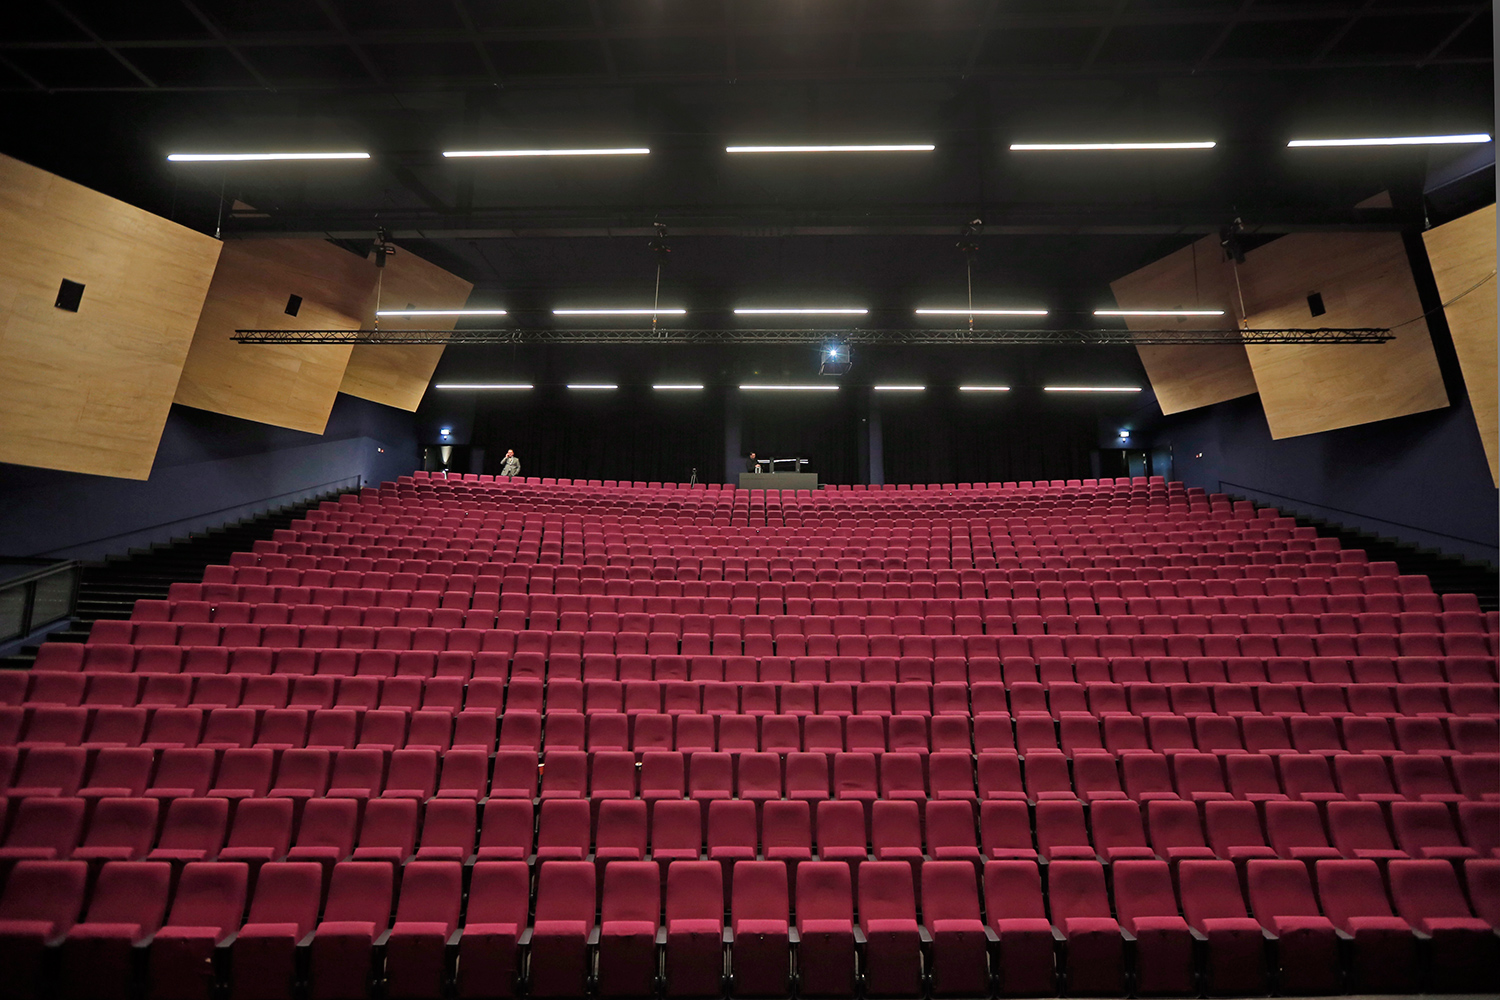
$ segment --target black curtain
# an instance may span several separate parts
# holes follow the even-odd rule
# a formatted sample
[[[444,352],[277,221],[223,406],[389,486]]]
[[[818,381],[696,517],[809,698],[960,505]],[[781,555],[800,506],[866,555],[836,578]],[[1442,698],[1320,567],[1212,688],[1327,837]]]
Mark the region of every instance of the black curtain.
[[[485,449],[485,472],[497,473],[507,449],[515,449],[525,475],[596,479],[686,482],[695,467],[700,481],[719,481],[723,465],[724,405],[720,390],[673,393],[653,391],[649,386],[633,385],[614,390],[571,390],[558,386],[539,386],[531,392],[494,394],[477,400],[472,435],[474,445]]]
[[[930,391],[902,399],[891,393],[880,400],[885,482],[896,483],[991,482],[1049,479],[1085,478],[1091,476],[1091,453],[1097,446],[1098,416],[1093,407],[1050,404],[1040,393],[1017,391],[1006,393],[943,393]]]
[[[746,453],[755,452],[759,458],[808,458],[807,471],[816,473],[823,484],[851,484],[859,482],[859,418],[857,412],[857,390],[845,387],[836,392],[791,392],[785,391],[741,392],[741,450]]]

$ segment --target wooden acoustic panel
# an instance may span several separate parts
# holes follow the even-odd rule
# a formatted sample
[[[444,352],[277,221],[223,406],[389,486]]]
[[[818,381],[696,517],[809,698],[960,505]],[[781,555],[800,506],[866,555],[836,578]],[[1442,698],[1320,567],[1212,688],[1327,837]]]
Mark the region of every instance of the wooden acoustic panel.
[[[221,249],[216,240],[0,154],[0,335],[0,462],[131,479],[148,479],[178,380]],[[76,313],[55,306],[63,279],[85,285]]]
[[[1236,312],[1233,276],[1216,237],[1207,237],[1110,284],[1119,309],[1223,309],[1224,317],[1126,317],[1127,326],[1132,330],[1169,329],[1184,331],[1234,329]],[[1136,347],[1163,414],[1171,414],[1256,393],[1255,380],[1243,345],[1228,345],[1145,345]]]
[[[1444,407],[1449,403],[1402,238],[1396,233],[1290,234],[1248,253],[1239,273],[1250,327],[1393,327],[1397,339],[1381,345],[1250,345],[1246,349],[1274,440],[1325,431]],[[1327,313],[1312,317],[1308,295],[1320,293]]]
[[[1424,239],[1466,385],[1493,481],[1500,482],[1497,458],[1500,415],[1497,411],[1497,374],[1496,207],[1492,205],[1424,233]]]
[[[351,345],[244,345],[230,340],[236,329],[358,329],[375,281],[374,264],[327,241],[310,239],[237,240],[226,244],[208,295],[176,395],[177,403],[254,421],[314,433],[323,433],[350,357]],[[302,298],[296,317],[286,312],[292,294]]]
[[[444,350],[443,345],[354,345],[339,391],[358,397],[413,412],[418,408]],[[388,258],[379,288],[380,306],[385,309],[459,309],[465,305],[474,285],[400,247],[397,253]],[[379,320],[380,329],[453,329],[456,317],[429,317],[405,318],[387,317]],[[373,293],[363,312],[363,324],[368,328],[376,324],[376,301]]]

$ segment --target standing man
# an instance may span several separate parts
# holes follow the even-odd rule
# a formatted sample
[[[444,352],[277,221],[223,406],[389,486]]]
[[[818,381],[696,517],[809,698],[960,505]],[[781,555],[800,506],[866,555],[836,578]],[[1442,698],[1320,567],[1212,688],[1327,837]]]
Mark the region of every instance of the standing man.
[[[756,455],[753,451],[748,458],[746,471],[752,473],[756,473],[760,471],[758,461],[757,463]]]
[[[499,476],[502,478],[515,478],[520,476],[520,463],[513,450],[508,450],[502,464]]]

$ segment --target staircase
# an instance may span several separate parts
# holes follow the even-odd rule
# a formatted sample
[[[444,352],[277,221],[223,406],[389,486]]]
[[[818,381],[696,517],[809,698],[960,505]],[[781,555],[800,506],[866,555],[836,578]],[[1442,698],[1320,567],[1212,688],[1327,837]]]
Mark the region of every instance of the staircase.
[[[166,599],[170,584],[178,582],[198,582],[209,564],[227,564],[232,553],[250,551],[255,541],[271,539],[273,531],[289,527],[291,522],[324,501],[338,497],[344,491],[335,491],[301,502],[272,509],[258,515],[143,549],[132,549],[126,554],[83,564],[74,618],[68,627],[50,634],[49,641],[84,642],[97,619],[129,619],[137,599]],[[35,657],[35,647],[26,647],[20,655],[0,658],[0,668],[28,668]]]
[[[1456,593],[1474,593],[1482,611],[1500,610],[1500,578],[1494,565],[1451,555],[1366,531],[1349,528],[1339,523],[1319,518],[1302,516],[1290,511],[1283,511],[1284,516],[1293,517],[1298,525],[1316,528],[1320,536],[1338,538],[1344,547],[1364,549],[1370,561],[1388,561],[1396,563],[1401,574],[1423,574],[1429,577],[1434,591],[1439,594]]]

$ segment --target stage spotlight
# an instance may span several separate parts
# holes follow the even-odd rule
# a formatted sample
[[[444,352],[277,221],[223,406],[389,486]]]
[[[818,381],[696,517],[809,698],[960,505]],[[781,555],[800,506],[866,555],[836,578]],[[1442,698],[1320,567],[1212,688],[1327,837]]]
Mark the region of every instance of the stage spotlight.
[[[440,436],[446,439],[451,438],[452,434],[452,429],[449,427],[444,427],[440,429]]]
[[[1123,440],[1128,440],[1131,436],[1131,432],[1126,429],[1121,429],[1118,433],[1119,438]]]
[[[843,375],[848,373],[852,366],[852,351],[847,344],[835,342],[825,345],[821,353],[820,375]]]

